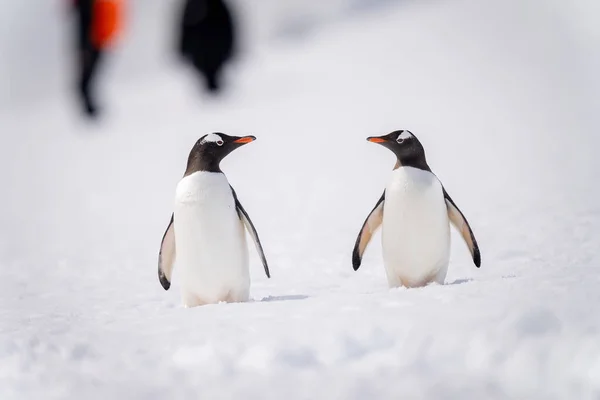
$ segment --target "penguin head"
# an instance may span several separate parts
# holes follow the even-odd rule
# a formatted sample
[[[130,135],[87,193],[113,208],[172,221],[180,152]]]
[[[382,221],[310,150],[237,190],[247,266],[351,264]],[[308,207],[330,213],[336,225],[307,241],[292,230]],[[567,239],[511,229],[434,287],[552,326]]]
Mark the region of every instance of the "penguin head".
[[[377,137],[373,136],[367,138],[368,141],[379,144],[389,149],[396,155],[400,165],[425,164],[425,154],[423,146],[413,133],[407,130],[397,130],[386,135]]]
[[[186,171],[186,175],[197,171],[220,172],[220,162],[230,153],[234,150],[257,139],[253,136],[232,136],[221,133],[210,133],[199,138],[190,152]]]

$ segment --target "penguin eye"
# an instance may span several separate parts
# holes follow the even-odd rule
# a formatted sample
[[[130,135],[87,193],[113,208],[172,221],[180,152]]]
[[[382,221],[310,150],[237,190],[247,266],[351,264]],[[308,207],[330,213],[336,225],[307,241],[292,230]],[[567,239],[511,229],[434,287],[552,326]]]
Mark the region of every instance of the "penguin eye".
[[[412,134],[409,131],[405,130],[401,130],[396,140],[398,144],[404,143],[403,142],[406,140],[412,138]]]
[[[225,143],[221,140],[219,140],[216,142],[218,146],[221,146]]]

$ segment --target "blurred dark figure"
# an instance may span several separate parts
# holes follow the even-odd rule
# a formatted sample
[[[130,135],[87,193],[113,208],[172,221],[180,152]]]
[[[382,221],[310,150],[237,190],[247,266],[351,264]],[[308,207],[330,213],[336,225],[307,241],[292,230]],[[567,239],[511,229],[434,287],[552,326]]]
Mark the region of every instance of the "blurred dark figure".
[[[73,0],[75,9],[77,21],[76,25],[77,39],[77,90],[85,112],[90,117],[96,117],[99,111],[96,101],[94,84],[98,68],[106,50],[113,42],[120,27],[122,8],[122,0]]]
[[[213,93],[218,92],[221,87],[220,75],[223,65],[232,58],[234,52],[235,32],[232,16],[227,6],[223,0],[186,0],[182,17],[179,50],[186,61],[192,64],[203,77],[207,89]]]

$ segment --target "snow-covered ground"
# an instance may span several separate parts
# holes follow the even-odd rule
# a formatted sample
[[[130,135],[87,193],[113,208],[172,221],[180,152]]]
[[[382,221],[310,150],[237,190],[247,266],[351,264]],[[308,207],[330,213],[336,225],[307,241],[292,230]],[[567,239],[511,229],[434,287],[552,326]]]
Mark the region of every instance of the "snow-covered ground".
[[[570,8],[559,2],[466,0],[417,2],[383,1],[366,10],[362,1],[330,1],[317,12],[295,0],[292,13],[276,1],[238,2],[251,43],[247,54],[231,73],[231,93],[215,101],[199,94],[190,76],[159,55],[166,43],[149,40],[169,32],[164,17],[167,2],[149,1],[132,26],[131,34],[105,77],[108,118],[96,127],[77,120],[69,94],[51,89],[66,78],[48,83],[49,97],[26,108],[29,88],[0,111],[0,274],[0,399],[313,399],[482,398],[600,399],[600,227],[598,79],[598,30],[589,18],[594,1],[579,0]],[[185,309],[180,306],[177,269],[171,291],[162,290],[155,271],[159,243],[171,212],[175,185],[183,172],[188,151],[198,137],[210,131],[256,135],[258,140],[228,157],[222,166],[259,231],[274,277],[267,281],[256,253],[251,248],[252,302]],[[379,236],[375,237],[358,272],[352,271],[350,255],[360,226],[380,195],[394,161],[391,153],[364,140],[402,127],[413,131],[423,142],[431,166],[469,220],[482,250],[482,268],[477,271],[461,238],[454,234],[448,284],[415,289],[387,289],[382,263]],[[130,73],[155,57],[158,64],[134,78]]]

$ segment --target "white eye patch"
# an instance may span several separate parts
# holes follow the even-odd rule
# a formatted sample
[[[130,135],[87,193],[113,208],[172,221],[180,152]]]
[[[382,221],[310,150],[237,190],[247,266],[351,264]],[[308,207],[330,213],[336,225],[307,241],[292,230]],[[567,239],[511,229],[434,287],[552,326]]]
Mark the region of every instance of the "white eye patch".
[[[397,139],[398,144],[399,143],[401,143],[406,139],[408,139],[413,137],[411,133],[407,130],[402,130],[400,134]]]
[[[212,133],[207,135],[206,135],[204,139],[202,140],[201,144],[208,142],[213,142],[220,146],[221,146],[224,144],[223,139],[219,135]]]

